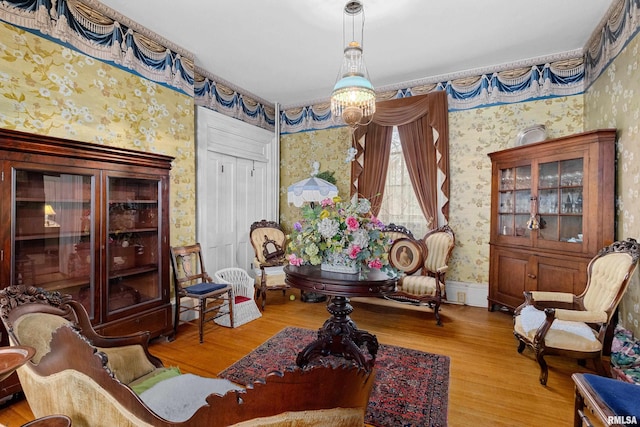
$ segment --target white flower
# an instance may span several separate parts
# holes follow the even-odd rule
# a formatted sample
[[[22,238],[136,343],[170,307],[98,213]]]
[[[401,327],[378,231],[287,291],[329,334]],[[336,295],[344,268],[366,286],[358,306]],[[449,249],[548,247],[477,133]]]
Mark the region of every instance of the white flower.
[[[368,231],[363,229],[358,229],[352,233],[352,242],[353,244],[358,246],[362,249],[367,248],[369,244],[369,238]]]
[[[369,200],[368,199],[360,198],[357,205],[356,210],[359,214],[364,214],[368,213],[371,209],[371,204]]]
[[[317,228],[319,233],[326,239],[330,239],[338,233],[339,229],[339,223],[334,220],[329,218],[325,218],[319,222]]]

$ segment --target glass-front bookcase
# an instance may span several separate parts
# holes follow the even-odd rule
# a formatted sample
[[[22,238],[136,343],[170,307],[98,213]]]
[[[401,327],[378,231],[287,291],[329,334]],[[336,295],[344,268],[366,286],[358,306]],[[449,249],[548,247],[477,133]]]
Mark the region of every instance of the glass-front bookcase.
[[[12,227],[12,284],[30,285],[65,294],[82,303],[92,318],[95,311],[96,260],[93,248],[96,243],[94,215],[96,205],[95,190],[97,176],[96,171],[68,168],[62,173],[59,168],[48,170],[39,165],[17,164],[12,168],[13,180]]]

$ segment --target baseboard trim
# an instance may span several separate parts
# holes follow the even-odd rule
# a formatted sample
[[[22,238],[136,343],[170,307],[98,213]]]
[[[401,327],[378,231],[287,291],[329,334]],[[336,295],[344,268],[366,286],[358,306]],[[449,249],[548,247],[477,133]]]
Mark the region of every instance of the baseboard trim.
[[[488,307],[487,296],[488,298],[488,288],[487,284],[468,283],[452,281],[447,281],[447,299],[444,303],[465,305],[477,307]],[[382,298],[368,297],[355,297],[350,300],[356,302],[361,302],[385,306],[403,307],[410,310],[421,311],[434,311],[427,307],[422,307],[409,304],[402,304],[394,301],[390,301]]]

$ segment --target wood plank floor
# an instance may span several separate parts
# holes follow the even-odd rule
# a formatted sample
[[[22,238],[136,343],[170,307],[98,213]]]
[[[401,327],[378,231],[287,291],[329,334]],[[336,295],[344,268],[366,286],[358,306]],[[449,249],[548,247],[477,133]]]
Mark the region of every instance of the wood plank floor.
[[[402,308],[388,301],[389,306],[366,303],[357,300],[352,303],[354,310],[351,316],[359,327],[376,335],[380,343],[395,345],[449,356],[451,360],[448,417],[450,426],[568,426],[573,424],[573,384],[569,376],[574,372],[591,372],[592,366],[589,361],[586,368],[579,366],[574,360],[557,357],[547,357],[549,368],[548,386],[544,387],[538,383],[539,368],[529,349],[518,355],[512,331],[512,316],[503,312],[490,312],[483,308],[446,304],[441,310],[444,327],[436,327],[433,313],[426,309],[417,310]],[[174,343],[159,338],[152,343],[150,351],[162,359],[167,366],[179,366],[182,371],[213,377],[288,325],[315,329],[319,328],[328,316],[324,303],[301,303],[298,291],[292,290],[284,298],[281,292],[276,291],[268,293],[267,308],[262,318],[235,329],[212,325],[206,327],[205,344],[198,344],[197,327],[188,325],[182,326]],[[22,400],[0,409],[0,423],[10,427],[17,427],[34,418],[26,401]],[[288,300],[291,293],[297,297],[295,301]]]

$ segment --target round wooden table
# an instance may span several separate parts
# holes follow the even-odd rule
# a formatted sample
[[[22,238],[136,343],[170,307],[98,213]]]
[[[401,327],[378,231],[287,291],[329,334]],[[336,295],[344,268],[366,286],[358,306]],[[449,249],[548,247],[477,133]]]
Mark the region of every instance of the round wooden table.
[[[357,328],[356,324],[350,318],[353,308],[349,302],[350,297],[360,297],[383,296],[396,291],[397,277],[390,277],[385,273],[378,270],[372,270],[365,275],[336,273],[321,270],[319,266],[313,266],[307,265],[298,267],[289,265],[284,268],[286,275],[286,283],[298,289],[327,295],[332,297],[327,309],[331,316],[318,331],[318,339],[306,346],[298,355],[296,360],[297,366],[304,367],[315,357],[329,355],[340,356],[353,361],[369,372],[374,364],[379,344],[376,337],[368,332]],[[365,346],[371,357],[368,361],[360,347]]]

